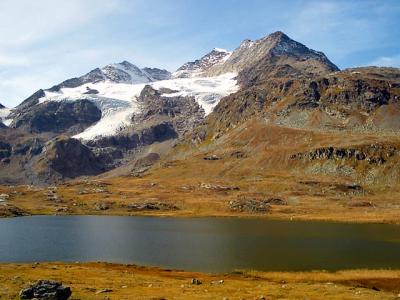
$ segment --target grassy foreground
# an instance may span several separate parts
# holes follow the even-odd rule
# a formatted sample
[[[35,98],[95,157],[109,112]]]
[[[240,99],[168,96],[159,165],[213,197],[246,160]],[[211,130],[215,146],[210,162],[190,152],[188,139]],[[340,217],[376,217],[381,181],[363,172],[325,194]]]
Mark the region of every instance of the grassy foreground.
[[[101,263],[42,263],[38,264],[0,264],[0,299],[18,299],[18,291],[31,282],[41,279],[52,279],[62,281],[64,285],[70,286],[73,292],[71,299],[241,299],[400,299],[400,271],[382,270],[356,270],[331,273],[327,272],[301,272],[297,273],[271,272],[236,272],[232,274],[214,275],[141,267],[130,265],[124,265]],[[191,284],[192,277],[198,279],[203,283],[199,285]]]

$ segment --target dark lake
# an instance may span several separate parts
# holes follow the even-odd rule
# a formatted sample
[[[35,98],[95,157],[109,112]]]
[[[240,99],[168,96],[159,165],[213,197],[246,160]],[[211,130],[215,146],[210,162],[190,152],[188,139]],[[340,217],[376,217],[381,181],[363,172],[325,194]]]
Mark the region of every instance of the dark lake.
[[[157,266],[168,268],[210,272],[226,272],[238,269],[293,271],[322,269],[331,270],[361,268],[400,268],[400,226],[394,225],[366,224],[348,224],[317,222],[277,221],[273,220],[230,218],[165,218],[141,217],[78,216],[35,216],[18,218],[0,219],[0,262],[81,261],[102,261]]]

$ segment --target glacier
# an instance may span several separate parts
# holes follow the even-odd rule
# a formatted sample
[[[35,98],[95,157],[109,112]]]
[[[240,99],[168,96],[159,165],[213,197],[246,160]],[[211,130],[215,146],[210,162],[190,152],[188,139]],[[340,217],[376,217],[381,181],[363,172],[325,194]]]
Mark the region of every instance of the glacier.
[[[239,89],[236,79],[237,73],[227,73],[222,75],[213,77],[203,77],[181,78],[142,83],[117,83],[109,80],[92,83],[88,83],[74,88],[61,88],[58,92],[50,91],[45,91],[45,96],[39,99],[39,104],[48,101],[73,101],[86,99],[91,101],[102,111],[102,118],[96,123],[73,137],[83,140],[94,140],[106,136],[116,135],[122,129],[132,125],[132,116],[136,114],[140,113],[140,104],[137,99],[145,86],[149,85],[158,90],[162,88],[167,88],[175,92],[162,95],[166,97],[181,96],[188,96],[193,97],[204,110],[205,116],[210,114],[221,98],[235,92]]]

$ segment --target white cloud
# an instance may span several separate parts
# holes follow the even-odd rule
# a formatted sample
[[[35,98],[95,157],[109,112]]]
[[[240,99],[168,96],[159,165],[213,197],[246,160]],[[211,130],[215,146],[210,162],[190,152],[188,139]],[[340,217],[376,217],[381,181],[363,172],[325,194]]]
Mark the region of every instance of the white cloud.
[[[376,58],[376,59],[366,65],[378,66],[393,67],[400,67],[400,54],[392,56],[384,56]]]
[[[91,38],[90,34],[76,34],[82,32],[96,21],[120,10],[123,0],[110,0],[104,1],[86,0],[0,0],[0,102],[9,106],[14,106],[38,89],[51,86],[71,75],[75,76],[85,72],[93,64],[98,63],[99,54],[97,49],[87,49],[88,45],[82,45],[87,38]]]
[[[2,0],[0,3],[0,46],[4,47],[25,46],[75,29],[86,24],[94,18],[107,14],[119,7],[119,0],[96,1],[96,0],[30,0]]]
[[[4,53],[0,52],[0,67],[6,67],[23,66],[27,66],[31,63],[28,57],[21,55],[17,55],[9,53]]]

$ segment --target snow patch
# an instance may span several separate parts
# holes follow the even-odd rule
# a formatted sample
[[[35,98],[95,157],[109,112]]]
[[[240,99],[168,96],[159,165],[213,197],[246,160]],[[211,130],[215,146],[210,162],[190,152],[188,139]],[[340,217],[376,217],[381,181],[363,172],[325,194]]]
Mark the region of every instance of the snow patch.
[[[0,110],[0,123],[1,121],[4,125],[8,126],[12,123],[12,119],[7,117],[10,115],[11,111],[11,109],[9,108],[3,108],[1,109]]]
[[[167,88],[178,91],[178,92],[170,94],[164,94],[165,97],[182,96],[192,96],[204,110],[206,115],[210,114],[221,98],[237,91],[238,87],[236,79],[236,73],[227,73],[222,75],[214,77],[203,77],[185,78],[161,81],[150,84],[156,89]]]
[[[227,50],[222,48],[214,48],[213,50],[215,51],[227,53],[231,53]]]

